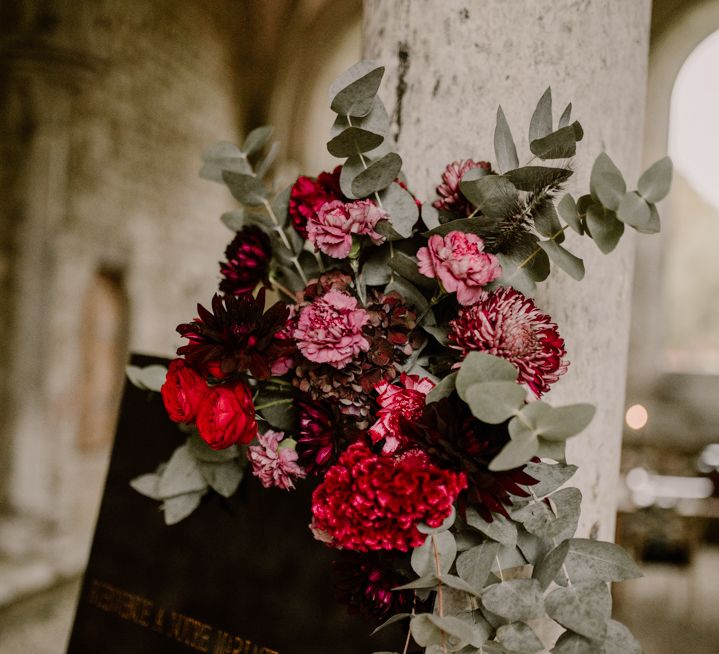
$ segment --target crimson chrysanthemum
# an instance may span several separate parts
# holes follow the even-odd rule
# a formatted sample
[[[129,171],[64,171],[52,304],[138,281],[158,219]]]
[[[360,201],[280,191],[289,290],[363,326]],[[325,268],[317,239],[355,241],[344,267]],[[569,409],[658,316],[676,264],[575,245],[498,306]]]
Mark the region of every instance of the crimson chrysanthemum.
[[[491,471],[488,465],[509,441],[507,423],[492,425],[481,422],[472,415],[467,405],[454,394],[449,397],[427,405],[420,417],[413,420],[401,419],[402,427],[407,439],[426,452],[432,462],[444,468],[465,471],[468,490],[459,497],[459,507],[463,511],[470,506],[475,508],[487,522],[492,520],[492,513],[499,513],[509,518],[507,507],[513,506],[511,496],[526,497],[531,496],[525,486],[535,485],[538,481],[524,471],[524,466],[504,471]]]
[[[488,173],[492,172],[490,162],[469,160],[456,160],[447,165],[442,175],[442,183],[435,189],[439,198],[432,205],[439,210],[447,211],[459,217],[469,216],[475,209],[469,201],[465,198],[460,189],[460,184],[464,175],[470,170],[480,168]]]
[[[256,299],[249,294],[237,297],[214,295],[212,302],[212,312],[198,304],[198,316],[193,322],[179,325],[176,331],[189,340],[188,344],[178,348],[178,354],[185,357],[192,366],[216,377],[224,378],[236,372],[248,372],[259,380],[271,377],[273,363],[287,357],[293,346],[290,340],[275,337],[285,326],[289,316],[289,308],[282,302],[277,302],[265,312],[265,288],[258,292]]]
[[[307,222],[310,218],[315,216],[317,212],[325,203],[337,200],[342,201],[349,200],[341,191],[339,182],[341,166],[337,166],[332,172],[322,172],[315,178],[304,176],[300,176],[291,188],[289,204],[289,214],[293,227],[303,239],[307,239]]]
[[[267,284],[272,250],[269,237],[263,230],[255,226],[250,225],[242,228],[227,247],[225,251],[226,262],[220,262],[220,270],[223,277],[218,288],[225,294],[240,296],[251,292],[261,283]]]
[[[336,585],[338,600],[348,606],[349,614],[357,613],[373,617],[382,622],[395,614],[411,611],[414,603],[414,590],[396,591],[392,589],[411,581],[411,575],[401,567],[398,557],[388,552],[357,553],[346,550],[334,563],[337,580]]]
[[[450,346],[461,351],[462,357],[473,351],[484,352],[507,359],[518,368],[518,381],[526,384],[539,398],[567,369],[565,343],[559,334],[557,326],[548,315],[541,312],[532,299],[511,288],[501,288],[491,292],[484,292],[476,304],[461,309],[456,319],[450,322],[449,340]]]
[[[384,550],[407,551],[422,544],[427,537],[416,528],[421,522],[433,528],[439,527],[450,514],[457,496],[466,486],[465,474],[442,469],[432,463],[424,452],[414,451],[397,458],[373,454],[366,444],[359,442],[350,446],[327,472],[324,481],[314,490],[312,505],[314,534],[323,536],[332,547],[359,551]]]

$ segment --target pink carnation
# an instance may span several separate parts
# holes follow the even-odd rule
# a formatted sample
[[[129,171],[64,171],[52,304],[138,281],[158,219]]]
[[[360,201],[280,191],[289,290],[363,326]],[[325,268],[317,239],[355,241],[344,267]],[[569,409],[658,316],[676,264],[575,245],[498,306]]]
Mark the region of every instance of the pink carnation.
[[[342,259],[348,256],[352,247],[352,235],[366,235],[376,244],[383,243],[384,237],[374,230],[379,221],[388,218],[388,214],[369,200],[362,200],[346,204],[340,201],[330,201],[321,206],[317,212],[308,219],[307,226],[308,238],[319,250],[332,257]]]
[[[502,269],[497,257],[492,254],[484,252],[484,243],[480,237],[475,234],[453,231],[443,237],[435,234],[429,238],[427,247],[420,248],[417,254],[419,271],[425,276],[438,279],[447,292],[456,292],[458,302],[463,305],[473,304],[480,299],[483,287],[501,275]]]
[[[265,488],[276,487],[286,490],[294,490],[294,480],[304,478],[306,472],[297,464],[298,454],[293,446],[280,447],[285,434],[269,430],[258,436],[258,444],[248,447],[248,457],[252,467],[252,472],[261,482]]]
[[[387,454],[395,452],[403,443],[404,439],[401,433],[401,418],[414,420],[420,417],[425,406],[427,394],[436,386],[430,379],[402,373],[400,377],[400,384],[391,384],[386,381],[380,383],[375,388],[378,394],[377,401],[381,408],[377,413],[377,422],[370,428],[369,434],[374,444],[384,439],[383,452]]]
[[[341,456],[338,462],[328,470],[322,483],[314,491],[312,500],[313,532],[335,547],[360,551],[379,550],[396,550],[407,551],[422,544],[426,537],[417,528],[417,524],[424,523],[433,528],[439,527],[448,516],[458,495],[468,485],[465,474],[442,469],[432,463],[424,452],[416,450],[396,458],[373,454],[365,443],[353,443]]]
[[[357,300],[349,294],[333,289],[301,310],[293,336],[301,353],[309,360],[318,363],[326,363],[338,369],[344,368],[362,351],[369,351],[369,341],[364,337],[362,330],[369,320],[369,315],[363,308],[357,308]]]

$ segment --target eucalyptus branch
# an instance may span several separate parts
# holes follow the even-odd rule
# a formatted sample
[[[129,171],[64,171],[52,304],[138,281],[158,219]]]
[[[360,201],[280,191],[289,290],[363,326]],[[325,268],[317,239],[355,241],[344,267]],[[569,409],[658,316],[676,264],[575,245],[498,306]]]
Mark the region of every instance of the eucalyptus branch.
[[[284,246],[286,247],[288,251],[294,254],[294,250],[291,245],[286,235],[282,229],[279,221],[271,205],[267,199],[263,198],[263,204],[267,212],[273,223],[275,230],[280,236]],[[307,285],[308,279],[299,263],[296,253],[291,259],[304,284]]]
[[[364,284],[362,280],[362,276],[359,270],[359,260],[356,258],[351,258],[351,266],[353,273],[355,281],[355,285],[360,301],[363,306],[366,305],[366,289]]]
[[[416,323],[418,327],[427,315],[428,315],[432,308],[438,304],[447,294],[444,290],[440,290],[439,294],[434,296],[427,307],[417,319]]]
[[[562,562],[562,570],[567,580],[568,585],[571,589],[572,583],[565,562]],[[533,499],[533,502],[537,503],[541,501],[536,495],[534,491],[531,487],[527,487],[530,492]],[[552,543],[554,547],[558,547],[557,546],[556,538],[552,537]]]
[[[543,249],[538,246],[527,256],[527,258],[520,263],[512,275],[507,279],[512,279],[518,270],[528,265],[534,258]],[[553,241],[557,239],[565,230],[569,228],[569,225],[564,225],[563,227],[551,236],[550,236],[548,240]]]
[[[444,617],[443,596],[443,586],[439,579],[441,576],[441,571],[439,553],[436,541],[435,534],[431,535],[432,540],[434,564],[435,568],[435,573],[438,579],[437,590],[437,599],[438,613],[440,617]],[[441,643],[441,647],[444,654],[447,654],[446,634],[442,630]]]

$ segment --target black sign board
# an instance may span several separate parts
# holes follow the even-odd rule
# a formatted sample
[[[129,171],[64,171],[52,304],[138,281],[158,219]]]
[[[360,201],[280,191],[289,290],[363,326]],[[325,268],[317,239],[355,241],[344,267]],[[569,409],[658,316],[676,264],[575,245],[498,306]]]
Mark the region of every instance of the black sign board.
[[[263,489],[249,473],[234,496],[228,500],[214,494],[207,495],[196,512],[177,525],[166,526],[157,503],[131,489],[128,482],[136,476],[153,471],[161,461],[166,461],[184,437],[166,415],[159,394],[145,392],[126,383],[115,442],[91,552],[67,654],[191,654],[196,651],[217,654],[366,654],[382,650],[395,651],[403,644],[402,634],[393,627],[370,638],[371,625],[360,617],[347,615],[346,608],[336,602],[331,564],[334,552],[313,540],[309,530],[311,485],[302,482],[296,492]],[[135,355],[131,363],[142,366],[167,361]]]

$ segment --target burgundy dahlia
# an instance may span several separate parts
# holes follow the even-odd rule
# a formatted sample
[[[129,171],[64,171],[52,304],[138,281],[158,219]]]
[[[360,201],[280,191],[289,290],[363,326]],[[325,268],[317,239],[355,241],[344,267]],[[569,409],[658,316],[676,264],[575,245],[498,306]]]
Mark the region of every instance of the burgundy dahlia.
[[[484,292],[476,304],[461,309],[457,318],[451,322],[448,338],[452,347],[461,351],[463,357],[472,351],[480,351],[504,358],[514,364],[519,372],[517,381],[527,384],[538,398],[550,388],[567,369],[565,344],[550,316],[540,312],[533,300],[513,289],[504,287],[492,292]]]
[[[348,606],[349,613],[370,616],[383,621],[398,613],[410,613],[414,603],[414,590],[395,591],[391,590],[410,581],[412,577],[398,565],[397,558],[390,553],[381,552],[364,553],[360,554],[349,551],[342,553],[339,559],[334,562],[338,600]]]
[[[339,182],[341,166],[337,166],[331,173],[327,172],[320,173],[316,179],[305,176],[298,177],[290,192],[289,213],[293,226],[303,239],[307,239],[307,221],[316,215],[317,211],[327,202],[338,200],[343,201],[348,200],[341,191]]]
[[[468,506],[475,507],[485,520],[492,521],[492,513],[499,513],[509,518],[507,507],[512,506],[511,495],[527,498],[530,494],[524,486],[534,485],[538,481],[526,473],[523,466],[508,471],[490,471],[489,464],[509,440],[507,424],[491,425],[483,423],[474,417],[466,404],[460,401],[457,394],[427,405],[421,417],[414,420],[402,419],[402,427],[407,438],[424,451],[433,463],[445,469],[462,470],[466,474],[467,492],[460,497],[459,506],[463,511]]]
[[[334,464],[337,458],[346,445],[361,438],[362,432],[356,429],[353,421],[342,414],[338,409],[329,402],[321,400],[314,400],[307,396],[299,399],[295,402],[298,423],[297,450],[300,465],[310,474],[318,475],[323,473],[330,465]]]
[[[227,247],[225,253],[226,262],[220,262],[220,270],[223,277],[219,287],[223,293],[237,296],[251,293],[261,283],[267,284],[272,251],[269,237],[263,230],[255,226],[247,226],[238,231],[235,237]]]
[[[414,451],[397,458],[373,454],[367,445],[358,442],[350,446],[340,457],[338,462],[327,471],[324,481],[315,489],[312,500],[313,532],[334,547],[359,551],[382,550],[399,550],[405,552],[422,544],[426,537],[416,527],[422,523],[434,528],[439,527],[451,512],[457,496],[466,486],[466,475],[442,469],[433,464],[422,451]]]
[[[472,169],[481,168],[490,174],[491,170],[490,162],[483,161],[475,161],[470,159],[454,161],[448,164],[442,175],[442,182],[436,189],[439,199],[432,204],[436,209],[447,211],[461,218],[469,216],[474,210],[473,205],[465,198],[460,189],[460,184],[465,173]]]
[[[188,339],[188,343],[178,349],[178,354],[185,357],[190,364],[197,369],[222,379],[236,373],[248,372],[257,379],[268,379],[271,375],[274,362],[285,360],[293,346],[290,340],[276,337],[288,321],[289,309],[283,302],[277,302],[265,312],[265,288],[258,292],[256,299],[250,294],[238,297],[214,295],[212,302],[212,312],[198,304],[198,316],[190,323],[178,325],[177,330],[180,335]]]

